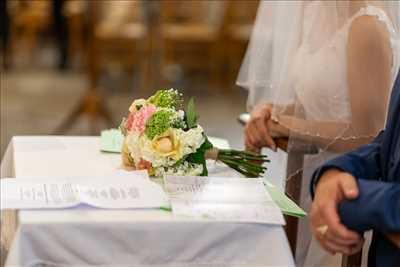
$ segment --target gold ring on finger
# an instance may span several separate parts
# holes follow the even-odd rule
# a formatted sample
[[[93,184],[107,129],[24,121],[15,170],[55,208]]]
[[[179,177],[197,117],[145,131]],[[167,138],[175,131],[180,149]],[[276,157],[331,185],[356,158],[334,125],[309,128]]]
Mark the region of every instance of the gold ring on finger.
[[[329,227],[327,226],[329,225],[322,225],[318,227],[317,226],[316,231],[323,236],[327,233]]]

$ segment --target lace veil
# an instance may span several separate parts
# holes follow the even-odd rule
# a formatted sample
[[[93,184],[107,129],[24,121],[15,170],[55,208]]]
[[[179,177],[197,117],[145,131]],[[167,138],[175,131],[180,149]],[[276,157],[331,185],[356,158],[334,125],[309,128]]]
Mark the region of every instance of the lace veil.
[[[294,149],[327,151],[344,152],[370,139],[383,129],[387,110],[388,99],[400,62],[400,1],[362,1],[341,0],[339,1],[261,1],[251,38],[237,81],[238,85],[248,89],[248,108],[250,112],[256,104],[267,102],[273,104],[272,118],[290,131],[289,150]],[[375,55],[373,50],[365,48],[364,54],[348,53],[349,32],[356,19],[365,15],[377,18],[386,31],[387,39],[380,36],[374,36],[370,38],[381,38],[388,49],[391,63],[387,72],[379,69],[379,62],[384,55]],[[363,78],[370,84],[377,84],[373,89],[364,89]],[[354,66],[376,66],[376,71],[366,68]]]

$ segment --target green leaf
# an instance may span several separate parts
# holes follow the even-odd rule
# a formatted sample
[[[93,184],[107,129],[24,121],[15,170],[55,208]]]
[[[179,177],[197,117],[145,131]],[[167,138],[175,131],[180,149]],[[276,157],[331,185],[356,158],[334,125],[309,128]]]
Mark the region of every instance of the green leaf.
[[[186,160],[188,156],[189,155],[187,155],[183,157],[174,164],[173,167],[177,167],[181,165],[185,160],[186,162]]]
[[[204,149],[204,153],[205,152],[210,149],[213,148],[213,144],[208,140],[207,136],[203,136],[205,137],[205,140],[201,147],[198,149],[202,149],[200,148]]]
[[[208,175],[208,171],[207,169],[205,155],[206,151],[212,148],[213,146],[206,136],[205,135],[205,140],[203,143],[196,152],[188,155],[187,160],[189,162],[197,164],[202,164],[203,166],[203,173],[200,175],[202,176],[206,176]]]
[[[197,116],[195,111],[195,107],[194,100],[195,99],[191,98],[188,103],[188,104],[186,112],[186,122],[189,129],[193,128],[197,126]]]

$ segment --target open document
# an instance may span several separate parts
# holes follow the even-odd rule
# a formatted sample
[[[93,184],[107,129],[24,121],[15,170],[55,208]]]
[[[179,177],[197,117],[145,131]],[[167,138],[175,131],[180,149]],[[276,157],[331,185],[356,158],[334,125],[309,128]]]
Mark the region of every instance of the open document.
[[[58,208],[68,208],[84,204],[94,207],[110,209],[149,208],[157,208],[167,206],[169,201],[161,186],[149,180],[138,177],[125,178],[117,177],[107,179],[101,178],[61,179],[44,179],[36,178],[32,179],[24,178],[9,178],[1,179],[1,209],[35,209]]]
[[[232,178],[200,177],[189,177],[167,176],[165,179],[165,189],[170,194],[173,213],[180,216],[189,216],[193,218],[237,222],[250,222],[272,224],[285,224],[283,216],[279,208],[271,198],[263,183],[262,179]]]

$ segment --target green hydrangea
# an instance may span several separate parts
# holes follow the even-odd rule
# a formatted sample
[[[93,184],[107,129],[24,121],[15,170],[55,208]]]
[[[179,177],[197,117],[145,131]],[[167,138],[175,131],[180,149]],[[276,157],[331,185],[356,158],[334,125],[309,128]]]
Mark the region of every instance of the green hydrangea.
[[[173,111],[169,110],[160,110],[152,115],[152,117],[147,121],[145,131],[146,136],[151,140],[155,137],[161,134],[162,134],[170,128],[174,122],[175,113]]]
[[[155,94],[148,99],[148,101],[158,107],[165,108],[173,108],[178,109],[183,103],[183,95],[178,92],[177,90],[173,89],[167,89],[169,90],[161,89],[163,90],[158,90]]]

